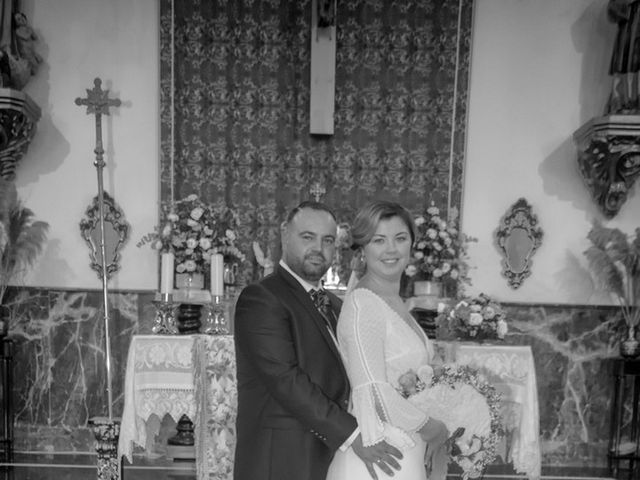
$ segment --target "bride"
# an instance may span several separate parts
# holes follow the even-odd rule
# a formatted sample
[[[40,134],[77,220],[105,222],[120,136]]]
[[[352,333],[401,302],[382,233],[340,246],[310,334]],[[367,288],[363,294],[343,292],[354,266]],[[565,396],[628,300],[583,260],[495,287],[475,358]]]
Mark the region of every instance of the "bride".
[[[352,227],[353,242],[366,266],[364,275],[345,298],[337,328],[338,341],[352,387],[351,412],[357,419],[364,447],[372,445],[384,440],[402,450],[403,458],[399,460],[400,470],[393,472],[385,464],[382,468],[360,459],[352,448],[337,452],[330,466],[327,480],[364,480],[393,477],[398,480],[445,479],[448,457],[444,445],[448,435],[445,425],[414,406],[397,391],[399,377],[410,370],[432,362],[433,348],[424,332],[409,312],[399,294],[401,275],[408,263],[414,238],[414,226],[411,214],[399,204],[377,200],[359,211]],[[428,450],[432,473],[427,477],[425,463],[425,455]]]

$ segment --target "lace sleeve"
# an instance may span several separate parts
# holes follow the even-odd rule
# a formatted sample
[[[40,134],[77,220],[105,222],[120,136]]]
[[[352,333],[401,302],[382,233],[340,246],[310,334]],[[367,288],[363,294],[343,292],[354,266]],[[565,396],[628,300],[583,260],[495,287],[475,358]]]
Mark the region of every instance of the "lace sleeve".
[[[354,291],[345,301],[341,312],[338,330],[338,338],[352,388],[353,413],[357,420],[362,433],[364,446],[372,445],[385,438],[385,432],[389,424],[406,432],[418,431],[426,422],[429,416],[402,397],[388,381],[385,355],[386,323],[383,315],[386,310],[369,298],[358,298],[358,292]]]

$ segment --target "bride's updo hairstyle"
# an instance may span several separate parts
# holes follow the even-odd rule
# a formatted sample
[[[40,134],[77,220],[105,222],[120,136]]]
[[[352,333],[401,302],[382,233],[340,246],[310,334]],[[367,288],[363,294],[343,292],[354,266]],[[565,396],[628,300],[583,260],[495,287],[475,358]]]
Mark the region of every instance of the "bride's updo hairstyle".
[[[351,233],[353,242],[351,248],[357,250],[368,244],[371,240],[377,229],[378,225],[381,220],[386,220],[394,217],[398,217],[404,222],[408,229],[411,237],[411,244],[415,239],[415,225],[411,213],[405,208],[398,203],[382,200],[378,200],[370,203],[359,210],[354,221],[351,229]]]

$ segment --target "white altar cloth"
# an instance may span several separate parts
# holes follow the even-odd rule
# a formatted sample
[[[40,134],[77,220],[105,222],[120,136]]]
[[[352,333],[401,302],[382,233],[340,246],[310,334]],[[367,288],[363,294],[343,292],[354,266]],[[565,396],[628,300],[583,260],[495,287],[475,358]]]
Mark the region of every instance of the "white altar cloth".
[[[531,480],[538,480],[541,475],[541,454],[539,436],[539,410],[536,378],[532,352],[530,346],[516,346],[489,344],[482,344],[470,342],[448,342],[436,341],[437,347],[446,362],[452,362],[469,365],[479,370],[496,388],[503,396],[501,411],[509,445],[507,459],[518,473],[524,474]]]
[[[198,480],[231,479],[235,439],[235,418],[237,396],[235,374],[235,352],[232,336],[184,335],[139,335],[132,338],[127,361],[124,390],[124,406],[118,448],[118,458],[126,457],[131,463],[134,444],[144,447],[147,454],[151,454],[154,438],[158,434],[162,418],[168,414],[177,422],[184,413],[194,422],[194,446],[196,454],[196,472]]]

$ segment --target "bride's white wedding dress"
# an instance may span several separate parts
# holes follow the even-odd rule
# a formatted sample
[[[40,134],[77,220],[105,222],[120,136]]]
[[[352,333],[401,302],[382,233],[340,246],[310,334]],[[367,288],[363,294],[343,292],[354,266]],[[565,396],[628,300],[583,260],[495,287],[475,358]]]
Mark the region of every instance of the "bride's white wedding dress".
[[[424,457],[426,445],[416,432],[426,423],[429,417],[403,397],[397,390],[399,377],[411,369],[415,371],[421,366],[432,362],[433,349],[428,338],[413,317],[403,318],[390,307],[381,297],[366,288],[357,288],[346,295],[337,327],[338,341],[351,383],[352,391],[351,412],[357,419],[365,446],[384,440],[402,450],[401,470],[389,477],[375,466],[379,478],[392,478],[396,480],[426,480]],[[330,466],[326,480],[371,480],[370,475],[361,459],[355,454],[352,447],[343,452],[338,450]]]

